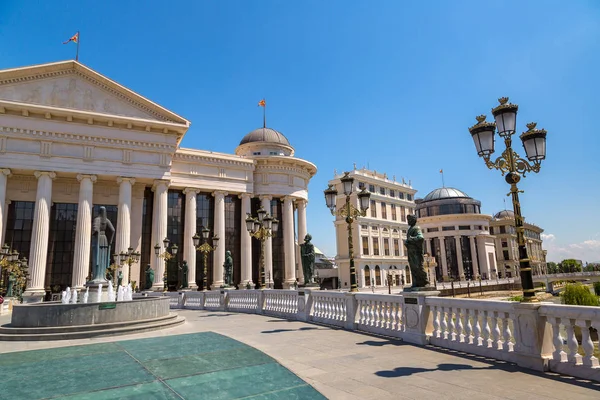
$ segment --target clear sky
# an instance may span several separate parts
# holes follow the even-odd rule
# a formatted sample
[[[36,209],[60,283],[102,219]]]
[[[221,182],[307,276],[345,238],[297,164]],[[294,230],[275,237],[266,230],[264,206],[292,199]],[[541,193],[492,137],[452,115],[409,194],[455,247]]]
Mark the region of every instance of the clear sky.
[[[464,1],[353,1],[349,0],[263,1],[112,1],[36,1],[0,0],[0,69],[75,58],[75,45],[60,44],[81,30],[80,61],[88,66],[192,121],[182,146],[231,153],[245,134],[262,125],[262,113],[256,104],[264,96],[267,100],[267,125],[284,133],[295,148],[297,156],[315,163],[320,170],[309,185],[308,227],[314,243],[328,255],[335,255],[334,229],[322,192],[335,171],[349,170],[354,163],[411,180],[421,197],[441,185],[440,168],[444,169],[446,186],[456,187],[482,201],[482,211],[491,214],[503,209],[509,187],[497,171],[489,171],[477,156],[467,128],[475,123],[475,115],[489,113],[499,97],[507,96],[520,106],[518,124],[520,133],[531,120],[548,130],[548,157],[539,173],[522,180],[522,210],[527,220],[544,228],[550,261],[569,257],[600,262],[600,181],[598,117],[600,76],[600,2],[592,0]]]

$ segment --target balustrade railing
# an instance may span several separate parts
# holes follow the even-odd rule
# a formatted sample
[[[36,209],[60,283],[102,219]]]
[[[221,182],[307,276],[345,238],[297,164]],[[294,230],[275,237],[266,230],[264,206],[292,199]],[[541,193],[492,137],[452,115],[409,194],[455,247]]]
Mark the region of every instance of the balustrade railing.
[[[342,292],[315,291],[311,293],[312,301],[312,308],[309,313],[309,318],[311,321],[344,327],[348,318],[347,299],[348,296]]]
[[[392,295],[356,294],[357,307],[356,318],[357,330],[397,337],[401,337],[403,330],[403,323],[402,319],[404,302],[404,296]]]
[[[259,312],[259,292],[255,290],[241,290],[237,291],[228,291],[228,309],[233,311],[244,312]]]
[[[267,290],[263,291],[264,301],[263,312],[266,314],[288,316],[297,314],[298,310],[298,292],[294,290]]]

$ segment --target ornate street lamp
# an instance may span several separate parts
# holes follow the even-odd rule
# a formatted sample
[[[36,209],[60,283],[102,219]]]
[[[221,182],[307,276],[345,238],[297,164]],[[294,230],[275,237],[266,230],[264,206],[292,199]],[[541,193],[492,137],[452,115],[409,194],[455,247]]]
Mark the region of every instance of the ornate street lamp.
[[[161,254],[161,247],[158,243],[154,246],[155,254],[158,258],[162,258],[165,260],[165,264],[163,277],[164,289],[165,293],[167,290],[167,279],[168,261],[177,255],[178,251],[178,247],[176,243],[171,246],[171,250],[169,253],[168,248],[171,241],[167,238],[163,239],[164,250]]]
[[[350,199],[353,192],[354,178],[349,176],[349,172],[345,172],[343,177],[340,180],[342,184],[344,193],[346,198],[344,207],[336,211],[336,200],[338,192],[331,185],[324,192],[327,207],[330,209],[331,213],[345,219],[348,231],[348,243],[350,263],[350,274],[351,292],[358,292],[356,270],[354,264],[353,242],[352,235],[352,224],[356,218],[366,216],[366,212],[370,204],[370,193],[364,189],[357,194],[359,202],[360,210],[356,208],[351,204]]]
[[[517,184],[528,172],[540,172],[541,161],[545,159],[546,153],[546,129],[536,129],[536,123],[526,123],[528,130],[523,132],[520,136],[528,161],[520,157],[512,148],[512,136],[516,131],[516,117],[519,105],[508,103],[508,97],[503,97],[499,99],[500,104],[491,111],[495,119],[495,123],[485,122],[485,115],[476,116],[478,123],[469,128],[479,156],[483,158],[488,168],[500,170],[507,183],[511,185],[510,193],[512,197],[519,252],[519,258],[521,281],[523,289],[524,301],[529,302],[536,301],[531,268],[524,235],[524,221],[520,211],[519,192],[524,192],[518,189]],[[505,149],[500,157],[492,162],[490,158],[494,151],[494,136],[496,129],[505,142]]]
[[[217,235],[213,235],[212,239],[212,247],[207,241],[209,238],[210,233],[209,229],[205,227],[201,227],[201,236],[196,233],[192,238],[195,249],[203,254],[203,291],[206,291],[208,286],[207,279],[207,262],[208,254],[216,249],[218,246],[219,237]],[[200,244],[201,238],[202,240],[202,244]]]
[[[252,214],[247,214],[246,223],[247,230],[251,236],[257,239],[261,242],[261,251],[259,263],[260,264],[259,279],[259,288],[264,290],[266,282],[265,267],[264,262],[265,242],[268,238],[273,236],[278,230],[279,221],[268,214],[266,210],[261,206],[257,212],[257,217],[255,218],[250,215]]]
[[[123,251],[119,254],[119,260],[121,266],[128,265],[128,278],[131,283],[131,268],[132,264],[138,263],[140,259],[141,255],[139,252],[134,252],[134,249],[132,247],[128,247],[127,252]]]

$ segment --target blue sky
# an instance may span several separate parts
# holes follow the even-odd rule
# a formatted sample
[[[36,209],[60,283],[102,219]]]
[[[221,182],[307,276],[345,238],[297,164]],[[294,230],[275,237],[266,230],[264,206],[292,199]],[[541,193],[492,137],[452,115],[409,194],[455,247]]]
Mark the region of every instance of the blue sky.
[[[507,96],[520,106],[518,121],[520,131],[532,120],[548,130],[548,157],[539,173],[522,180],[522,209],[526,219],[544,228],[550,261],[570,257],[591,261],[600,261],[600,167],[598,161],[599,140],[597,116],[600,61],[600,3],[593,0],[560,1],[546,0],[480,2],[476,1],[295,1],[65,1],[31,2],[4,0],[0,2],[0,69],[74,58],[75,46],[60,44],[80,29],[81,33],[80,62],[193,121],[182,146],[231,153],[244,135],[262,124],[262,114],[255,104],[264,97],[268,100],[267,124],[285,134],[295,148],[297,156],[315,163],[320,170],[309,185],[308,225],[318,247],[330,255],[336,254],[332,219],[321,195],[334,172],[352,168],[352,163],[411,180],[421,197],[442,184],[439,169],[444,168],[446,186],[454,186],[481,200],[483,213],[493,213],[504,208],[508,186],[498,172],[488,170],[477,156],[467,128],[474,124],[476,115],[490,112],[498,97]]]

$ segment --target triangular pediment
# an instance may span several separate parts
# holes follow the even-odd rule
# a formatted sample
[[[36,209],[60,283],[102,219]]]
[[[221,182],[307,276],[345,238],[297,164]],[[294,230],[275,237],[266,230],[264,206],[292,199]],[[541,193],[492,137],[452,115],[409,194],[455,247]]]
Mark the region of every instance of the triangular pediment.
[[[75,61],[61,62],[14,69],[0,70],[0,99],[22,103],[110,115],[149,120],[153,120],[190,125],[187,120],[81,64]]]

